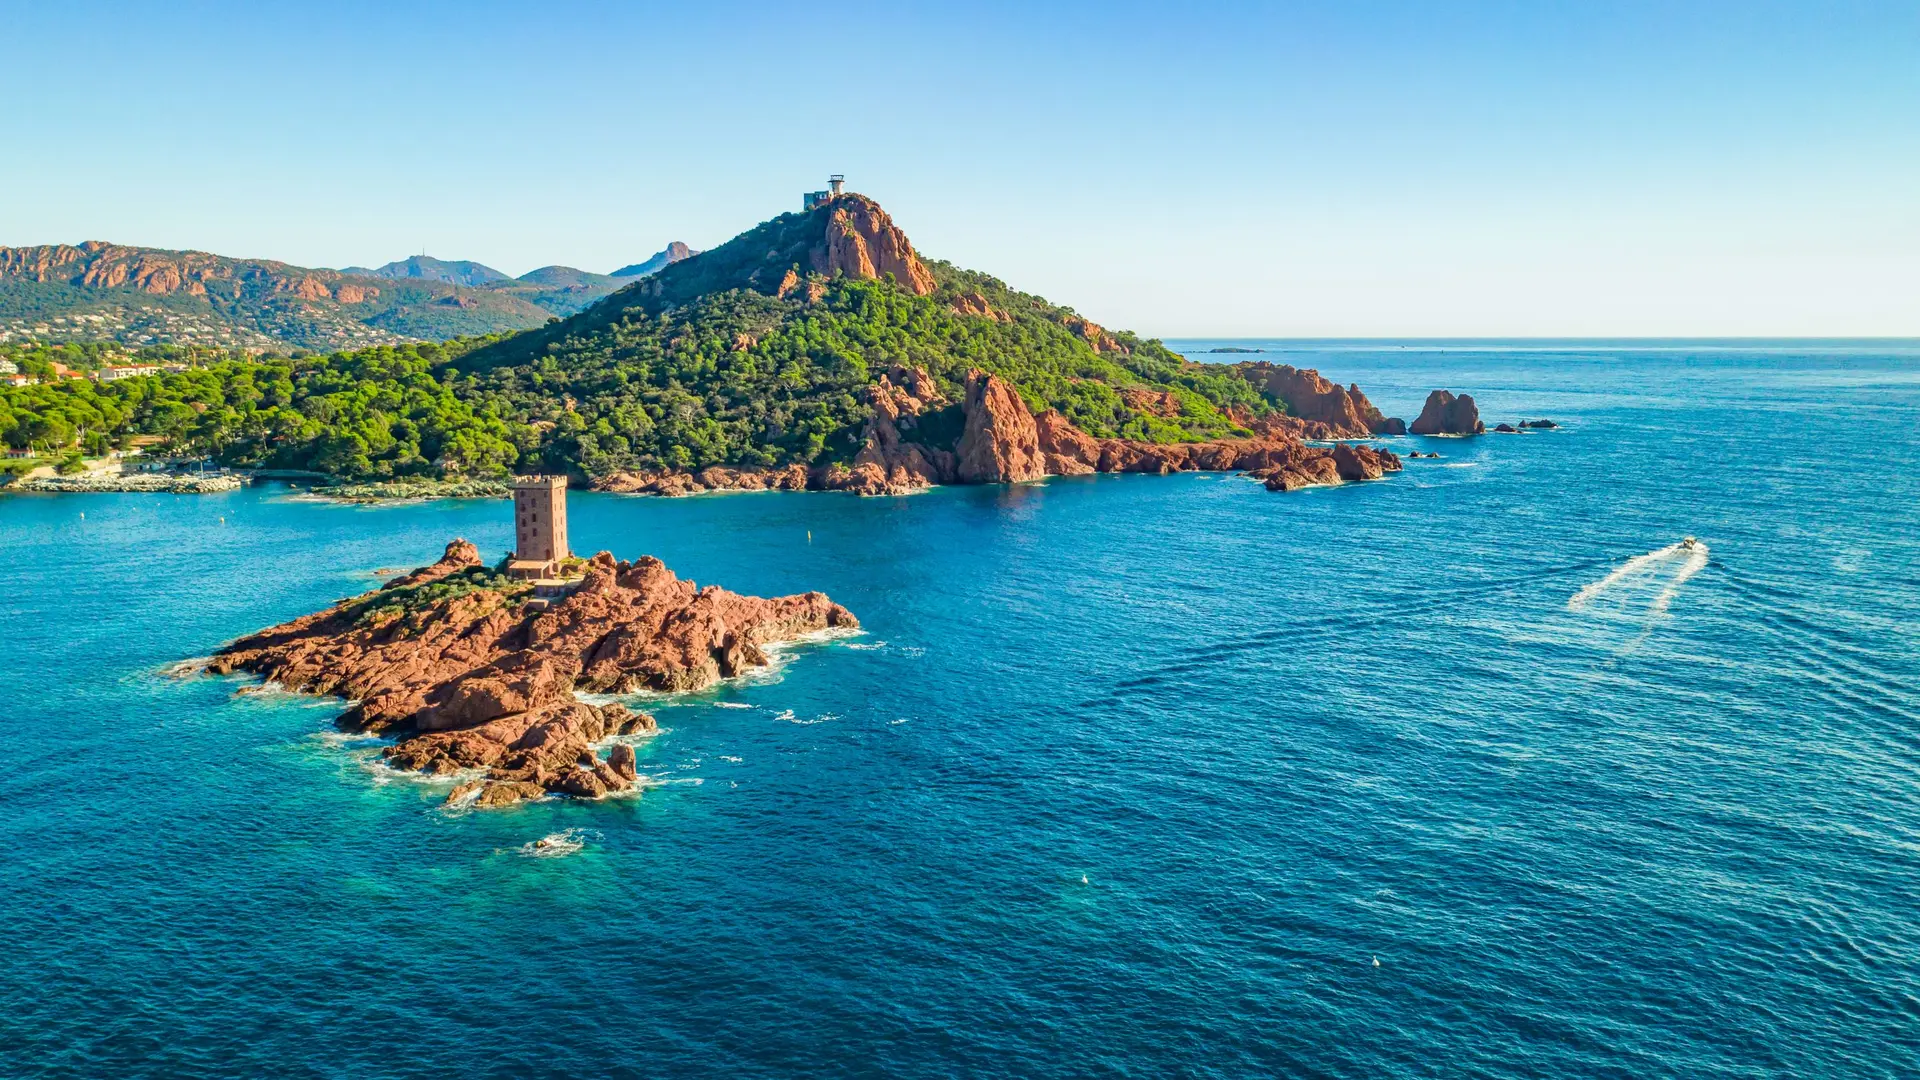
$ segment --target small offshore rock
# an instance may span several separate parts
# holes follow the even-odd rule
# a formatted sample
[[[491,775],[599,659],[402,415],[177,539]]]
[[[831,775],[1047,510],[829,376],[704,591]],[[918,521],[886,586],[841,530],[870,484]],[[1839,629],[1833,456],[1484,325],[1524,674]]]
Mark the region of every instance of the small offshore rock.
[[[621,743],[613,746],[607,759],[610,766],[620,776],[630,782],[637,779],[637,758],[634,746]]]
[[[1408,429],[1414,435],[1472,435],[1484,433],[1486,429],[1473,398],[1465,393],[1457,397],[1447,390],[1433,390],[1424,404],[1421,414]]]

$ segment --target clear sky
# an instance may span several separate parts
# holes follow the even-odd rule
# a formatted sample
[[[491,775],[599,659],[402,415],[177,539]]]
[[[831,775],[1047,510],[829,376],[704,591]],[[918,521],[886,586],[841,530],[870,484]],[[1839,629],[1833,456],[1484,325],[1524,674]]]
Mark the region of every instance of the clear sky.
[[[358,3],[0,3],[8,85],[0,99],[0,245],[106,240],[324,265],[375,264],[417,252],[478,260],[515,274],[553,262],[606,272],[679,239],[703,248],[790,207],[834,170],[887,207],[923,253],[987,271],[1106,323],[1158,335],[1920,335],[1920,3],[1621,2],[1033,3]]]

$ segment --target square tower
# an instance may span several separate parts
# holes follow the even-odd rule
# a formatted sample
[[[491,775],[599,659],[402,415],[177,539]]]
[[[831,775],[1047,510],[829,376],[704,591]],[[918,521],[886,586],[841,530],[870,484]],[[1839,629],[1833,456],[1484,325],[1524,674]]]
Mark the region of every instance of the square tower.
[[[516,535],[516,547],[508,568],[517,577],[550,578],[558,575],[561,562],[569,557],[566,518],[566,476],[517,477],[513,482]]]

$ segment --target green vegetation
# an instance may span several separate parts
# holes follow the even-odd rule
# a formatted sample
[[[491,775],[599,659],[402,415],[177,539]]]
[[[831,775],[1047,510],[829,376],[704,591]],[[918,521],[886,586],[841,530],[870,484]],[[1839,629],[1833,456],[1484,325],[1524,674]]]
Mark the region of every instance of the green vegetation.
[[[10,446],[98,453],[146,435],[152,453],[207,456],[229,466],[313,470],[372,485],[496,480],[511,471],[566,471],[590,477],[633,468],[822,464],[849,459],[859,448],[867,387],[894,365],[925,368],[956,403],[969,370],[978,368],[1006,378],[1035,409],[1056,408],[1089,433],[1170,443],[1246,433],[1235,420],[1282,409],[1229,366],[1189,363],[1157,342],[1092,326],[1068,309],[1018,291],[987,275],[929,262],[936,289],[923,297],[887,281],[801,274],[825,227],[825,210],[776,217],[711,252],[674,264],[573,317],[518,334],[287,358],[240,359],[214,350],[188,354],[186,371],[100,383],[68,379],[0,391],[0,440]],[[949,445],[961,430],[957,405],[924,421],[920,437]]]
[[[0,391],[0,441],[11,447],[53,450],[75,447],[91,455],[129,446],[138,435],[159,440],[149,453],[210,457],[229,466],[310,470],[359,479],[464,475],[500,476],[537,442],[536,433],[486,410],[489,403],[463,400],[432,372],[435,365],[486,340],[384,347],[347,354],[299,359],[224,360],[178,372],[103,382],[67,378]]]
[[[499,568],[473,567],[424,584],[380,590],[351,602],[343,608],[343,614],[351,618],[355,627],[383,626],[397,620],[413,618],[449,600],[481,591],[496,591],[512,598],[520,598],[531,593],[531,585],[508,576]]]
[[[313,495],[349,502],[385,502],[390,501],[447,498],[506,498],[512,493],[505,480],[466,480],[410,479],[406,480],[345,483],[313,488]]]

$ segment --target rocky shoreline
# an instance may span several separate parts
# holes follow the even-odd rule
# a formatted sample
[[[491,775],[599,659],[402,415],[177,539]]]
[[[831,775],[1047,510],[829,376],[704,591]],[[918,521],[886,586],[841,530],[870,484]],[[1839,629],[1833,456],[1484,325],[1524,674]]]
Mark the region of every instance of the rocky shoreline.
[[[982,371],[970,372],[961,402],[949,402],[926,371],[896,366],[868,389],[871,414],[863,433],[863,447],[850,463],[758,469],[717,466],[695,471],[624,471],[591,481],[595,491],[676,496],[713,491],[846,491],[864,495],[898,495],[942,484],[1015,483],[1052,477],[1114,472],[1163,474],[1190,471],[1242,471],[1277,492],[1379,478],[1402,467],[1392,451],[1349,442],[1313,447],[1306,440],[1360,439],[1406,431],[1403,422],[1385,417],[1355,387],[1342,388],[1309,371],[1260,364],[1268,385],[1285,384],[1285,398],[1300,411],[1283,415],[1234,417],[1253,433],[1250,437],[1197,443],[1156,443],[1089,436],[1053,409],[1035,414],[1008,382]],[[949,447],[927,437],[923,421],[958,406],[963,431]]]
[[[446,498],[501,499],[510,497],[511,491],[506,481],[488,480],[415,480],[345,483],[336,483],[313,487],[306,493],[310,497],[348,503],[363,504],[428,500]]]
[[[680,579],[652,556],[626,563],[603,551],[588,562],[584,579],[558,600],[534,598],[532,586],[486,568],[471,542],[453,540],[440,560],[333,607],[233,642],[207,661],[203,670],[218,674],[246,671],[295,692],[337,696],[356,701],[337,721],[343,729],[397,737],[382,753],[391,766],[437,774],[483,773],[457,786],[448,802],[492,808],[554,793],[589,799],[635,790],[639,782],[632,745],[607,740],[654,731],[654,718],[616,703],[597,705],[580,700],[574,692],[691,691],[771,662],[764,647],[832,629],[858,629],[856,617],[818,592],[763,600]]]
[[[109,475],[42,476],[25,478],[10,485],[10,490],[51,493],[111,493],[120,492],[143,493],[202,494],[236,491],[245,486],[245,478],[231,474],[199,475],[185,474],[126,473]]]

